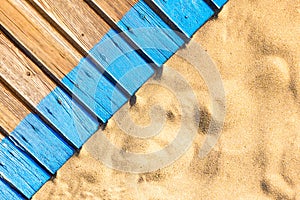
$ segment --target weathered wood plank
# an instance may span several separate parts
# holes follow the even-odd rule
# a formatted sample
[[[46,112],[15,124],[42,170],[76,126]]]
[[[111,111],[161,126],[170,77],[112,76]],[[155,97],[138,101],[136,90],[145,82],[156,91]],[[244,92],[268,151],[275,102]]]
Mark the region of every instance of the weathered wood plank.
[[[78,98],[91,110],[95,112],[98,118],[105,122],[112,116],[116,110],[126,102],[125,96],[117,90],[113,84],[97,70],[93,66],[91,63],[86,60],[81,60],[81,55],[63,38],[59,35],[55,29],[51,27],[49,23],[26,2],[18,0],[8,0],[0,3],[0,14],[1,23],[4,27],[6,29],[36,58],[37,58],[46,70],[47,73],[51,73],[57,78],[56,82],[60,82]],[[115,94],[116,99],[113,102],[111,94]],[[93,83],[91,86],[86,84],[88,82]]]
[[[142,0],[141,0],[134,4],[124,16],[120,16],[115,13],[116,18],[111,18],[115,24],[117,24],[118,28],[125,33],[134,44],[151,60],[159,67],[163,65],[184,43],[183,39],[176,34],[149,6]],[[93,5],[99,9],[99,15],[101,11],[103,13],[109,14],[113,13],[117,8],[117,4],[109,5],[108,0],[85,0],[91,5]],[[134,3],[134,2],[127,0],[126,1],[129,6]],[[120,2],[120,0],[116,2]]]
[[[36,105],[56,87],[56,86],[38,67],[17,48],[7,39],[0,30],[0,76],[7,82],[20,92],[31,104]]]
[[[8,133],[12,132],[22,120],[24,118],[31,112],[15,98],[11,93],[11,92],[6,89],[2,83],[1,81],[0,83],[0,100],[1,98],[0,105],[0,123],[2,128]]]
[[[85,3],[83,1],[71,0],[60,0],[56,1],[52,0],[48,0],[44,1],[40,0],[29,0],[34,7],[44,16],[55,23],[55,27],[59,30],[63,30],[73,38],[75,37],[76,43],[79,42],[79,46],[83,46],[84,49],[93,49],[92,53],[87,57],[95,59],[98,64],[107,70],[109,76],[115,80],[132,96],[140,86],[153,75],[153,71],[141,57],[132,49],[117,35],[112,30],[109,34],[105,34],[110,31],[110,26]],[[82,39],[82,33],[85,38],[94,38],[92,39]]]
[[[0,177],[1,177],[8,181],[17,188],[24,193],[24,195],[28,197],[34,193],[50,178],[49,174],[45,171],[35,162],[27,155],[20,149],[13,143],[14,139],[9,136],[0,141]],[[0,81],[0,114],[0,125],[5,131],[9,133],[13,131],[27,114],[31,112],[19,102],[8,89],[4,87]]]
[[[119,21],[138,1],[139,0],[116,0],[112,1],[106,0],[94,0],[94,2],[102,8],[114,21]]]
[[[48,122],[52,124],[61,134],[65,139],[71,143],[77,148],[81,147],[84,142],[97,130],[98,124],[92,117],[83,111],[81,107],[76,102],[72,102],[71,97],[53,83],[37,66],[20,51],[0,32],[0,61],[1,65],[0,72],[0,78],[4,81],[21,96],[31,106],[46,118]]]
[[[74,151],[63,139],[50,128],[41,121],[40,118],[35,115],[30,113],[30,110],[25,107],[1,82],[0,89],[0,98],[1,96],[0,109],[1,113],[0,120],[0,127],[8,134],[7,138],[29,153],[42,165],[50,172],[53,174],[73,155]],[[5,64],[0,66],[2,68]]]
[[[110,26],[99,16],[94,12],[89,7],[84,1],[72,0],[28,0],[36,9],[46,13],[49,17],[62,27],[70,36],[75,38],[85,49],[89,50],[94,47],[95,44],[99,42],[104,35],[110,30]]]
[[[19,148],[9,139],[6,138],[1,141],[0,146],[0,177],[7,181],[11,185],[18,189],[26,198],[30,199],[36,191],[40,189],[43,184],[50,179],[50,175],[38,165],[38,164]],[[2,199],[6,199],[5,197]]]
[[[52,73],[60,79],[64,77],[76,66],[82,56],[58,34],[56,30],[49,25],[37,12],[30,8],[30,6],[23,1],[17,0],[6,0],[1,2],[0,7],[0,11],[1,13],[0,18],[3,25],[11,30],[20,42],[24,44],[25,46],[45,63]]]

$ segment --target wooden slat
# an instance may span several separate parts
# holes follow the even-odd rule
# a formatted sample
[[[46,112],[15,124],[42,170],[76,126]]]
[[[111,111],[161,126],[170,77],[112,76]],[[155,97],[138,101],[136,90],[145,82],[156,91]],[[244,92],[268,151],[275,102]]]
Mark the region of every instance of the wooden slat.
[[[218,12],[219,6],[221,2],[222,1],[225,3],[227,1],[221,0],[219,1],[219,5],[216,4],[210,0],[204,0],[184,1],[170,0],[166,1],[160,0],[147,0],[147,3],[161,15],[162,15],[175,24],[179,30],[189,38],[191,38],[196,31],[210,18],[216,13],[213,12]]]
[[[0,59],[1,63],[0,74],[0,78],[19,94],[28,104],[34,108],[31,109],[35,110],[45,117],[48,123],[55,127],[60,134],[76,148],[79,148],[97,129],[97,123],[87,114],[81,110],[81,107],[71,100],[71,97],[53,83],[38,67],[19,50],[0,32]]]
[[[6,137],[0,141],[0,176],[5,179],[11,184],[22,191],[25,196],[29,197],[37,191],[50,177],[43,169],[26,154],[21,151],[18,147],[13,144],[13,138]],[[6,88],[0,81],[0,114],[0,126],[8,133],[12,132],[16,128],[26,115],[31,112]]]
[[[33,106],[33,109],[41,112],[50,122],[49,113],[55,113],[54,106],[55,102],[46,105],[47,113],[37,105],[55,88],[55,84],[44,75],[37,66],[36,66],[6,38],[2,32],[0,32],[0,60],[1,64],[0,71],[0,79],[4,82],[18,94],[28,103],[28,106]],[[7,130],[15,140],[34,156],[38,160],[52,173],[55,173],[69,157],[73,154],[73,150],[67,145],[59,135],[53,133],[52,130],[48,130],[41,122],[41,121],[32,115],[23,115],[18,122],[18,124],[14,124],[11,128]],[[34,131],[26,126],[34,124],[45,131],[41,134],[45,138],[32,137],[40,131]],[[60,115],[55,115],[57,121],[67,120]],[[56,127],[61,130],[60,126],[61,122],[54,121]],[[67,137],[75,132],[67,132],[64,130]],[[51,155],[46,152],[58,153],[58,156]],[[61,107],[60,112],[64,113],[65,108]],[[69,123],[67,131],[69,130],[73,123]],[[68,118],[68,122],[72,122],[72,120]],[[53,151],[53,145],[57,147]],[[44,151],[39,148],[43,146]],[[34,141],[30,141],[31,138]],[[23,135],[25,139],[22,138]]]
[[[102,38],[110,29],[110,27],[103,19],[90,9],[88,5],[81,0],[28,0],[36,9],[40,9],[44,12],[53,20],[63,28],[70,36],[75,38],[86,50],[92,49]]]
[[[116,0],[112,1],[106,0],[95,0],[94,2],[100,6],[114,21],[119,21],[132,7],[132,6],[138,2],[138,0]]]
[[[19,200],[24,199],[19,193],[9,186],[7,182],[6,182],[2,179],[0,177],[0,197],[3,197],[3,199],[8,199]]]
[[[140,86],[153,75],[153,71],[141,57],[128,45],[112,30],[110,31],[110,26],[85,3],[86,2],[75,0],[48,0],[44,1],[40,0],[29,0],[34,7],[47,19],[52,22],[57,29],[67,35],[66,37],[71,37],[74,42],[80,50],[82,45],[85,52],[91,49],[89,56],[89,58],[93,58],[99,65],[107,70],[109,76],[117,82],[130,95],[133,95]],[[120,7],[125,7],[124,13],[129,6],[122,6]]]
[[[0,77],[1,77],[21,93],[31,104],[36,105],[53,90],[56,86],[36,65],[19,50],[6,38],[2,32],[0,32],[0,60],[1,64],[0,71]]]
[[[135,47],[142,50],[143,57],[145,57],[155,63],[157,67],[161,67],[184,43],[184,40],[179,36],[142,0],[138,1],[135,5],[135,2],[130,0],[126,0],[123,2],[127,2],[127,5],[134,5],[131,8],[127,7],[127,12],[124,11],[123,16],[117,14],[117,3],[110,5],[110,1],[106,0],[86,0],[99,14],[104,15],[104,14],[109,15],[118,16],[115,18],[107,17],[106,20],[111,21],[116,25],[120,31],[124,32],[126,36]],[[115,2],[122,2],[119,0]]]
[[[73,155],[73,149],[57,134],[40,120],[40,118],[30,113],[27,107],[26,107],[4,87],[2,87],[1,98],[1,112],[2,114],[0,122],[0,127],[8,134],[10,139],[14,141],[25,150],[29,152],[34,158],[50,172],[53,174]],[[0,38],[0,51],[6,54],[0,54],[1,66],[1,77],[7,77],[9,81],[15,84],[13,80],[14,77],[13,74],[9,74],[9,70],[11,70],[17,74],[21,74],[24,69],[23,61],[25,62],[26,58],[22,56],[17,57],[12,53],[16,53],[14,47],[6,48],[5,44],[9,45],[1,33]],[[39,94],[36,87],[27,80],[28,83],[21,78],[17,77],[15,80],[25,84],[24,89],[20,87],[19,88],[25,96],[29,93],[37,94],[35,97]],[[20,62],[16,58],[25,59]],[[32,86],[32,88],[26,88],[26,85]],[[49,105],[49,110],[51,113],[51,105]],[[10,87],[14,87],[14,85],[9,85]],[[32,73],[31,68],[28,68]],[[5,75],[12,75],[11,77]],[[27,63],[31,63],[28,60]],[[15,70],[16,68],[20,71]]]
[[[25,2],[20,0],[7,0],[0,3],[0,14],[1,24],[36,58],[37,58],[46,70],[47,73],[53,74],[56,79],[56,83],[62,81],[64,86],[78,98],[91,110],[95,112],[98,118],[105,122],[106,122],[117,109],[126,102],[126,98],[115,87],[108,79],[102,76],[102,75],[89,61],[81,59],[81,55],[53,28],[50,25],[32,6]],[[112,99],[113,93],[116,98]]]
[[[10,29],[18,39],[22,43],[32,52],[36,55],[46,64],[54,75],[61,79],[68,73],[76,66],[82,56],[58,34],[55,29],[51,28],[52,27],[27,4],[23,1],[17,0],[6,0],[1,2],[0,6],[1,18],[1,23]]]
[[[14,95],[5,87],[4,86],[2,82],[0,82],[0,100],[1,98],[0,105],[0,114],[1,112],[0,119],[0,124],[3,129],[8,133],[11,133],[17,126],[30,112],[24,105],[20,103]]]

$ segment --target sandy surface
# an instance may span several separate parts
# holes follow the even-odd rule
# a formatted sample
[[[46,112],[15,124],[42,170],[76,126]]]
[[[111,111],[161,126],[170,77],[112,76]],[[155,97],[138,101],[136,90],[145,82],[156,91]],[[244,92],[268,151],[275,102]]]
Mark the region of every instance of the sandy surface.
[[[217,144],[207,157],[203,159],[198,158],[198,151],[204,140],[211,115],[210,101],[207,88],[201,77],[196,73],[191,65],[179,56],[174,56],[166,65],[177,70],[190,84],[198,98],[200,117],[199,127],[192,145],[182,157],[171,165],[151,173],[136,174],[126,173],[110,169],[96,159],[84,148],[78,156],[74,156],[59,172],[57,178],[47,183],[36,195],[33,199],[145,199],[149,200],[164,199],[300,199],[300,82],[300,36],[300,0],[259,0],[230,0],[217,19],[209,21],[194,37],[193,41],[198,42],[209,54],[215,63],[221,74],[226,94],[226,117],[221,137]],[[159,135],[154,138],[147,140],[136,139],[129,136],[119,127],[115,118],[111,120],[103,133],[111,142],[125,151],[142,153],[156,151],[166,146],[176,136],[176,131],[181,125],[180,104],[174,95],[162,87],[147,84],[137,93],[137,104],[131,108],[127,107],[122,109],[128,112],[136,124],[147,126],[151,121],[150,107],[157,103],[165,109],[165,113],[166,122]]]

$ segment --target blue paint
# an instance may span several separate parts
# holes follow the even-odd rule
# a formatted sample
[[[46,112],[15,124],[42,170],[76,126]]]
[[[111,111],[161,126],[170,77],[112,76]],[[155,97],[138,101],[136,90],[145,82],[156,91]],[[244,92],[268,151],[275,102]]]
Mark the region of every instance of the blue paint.
[[[74,152],[68,144],[64,141],[52,130],[41,122],[39,118],[33,114],[29,114],[15,129],[8,137],[18,146],[35,157],[43,166],[53,174],[72,156]]]
[[[77,66],[62,80],[71,91],[97,115],[103,122],[107,122],[111,117],[122,105],[126,103],[127,99],[114,85],[95,68],[87,58],[83,58]]]
[[[202,0],[167,0],[169,1],[163,0],[153,0],[153,1],[169,18],[187,37],[191,38],[194,33],[210,18],[212,17],[214,13],[212,9]],[[216,0],[219,1],[224,1],[222,0]]]
[[[22,196],[13,189],[6,183],[0,178],[0,200],[23,200]]]
[[[98,130],[98,121],[89,114],[77,103],[59,87],[57,87],[47,96],[39,103],[37,107],[40,112],[49,120],[50,120],[61,133],[65,135],[63,136],[68,139],[76,148],[80,148],[92,134]]]
[[[54,174],[69,158],[75,151],[56,133],[49,127],[43,124],[37,116],[29,114],[16,128],[8,138],[3,139],[0,143],[0,198],[11,199],[21,199],[23,198],[5,182],[9,182],[29,199],[51,176],[27,155],[30,154],[51,173]],[[122,18],[118,25],[130,39],[134,41],[145,54],[158,66],[162,66],[185,42],[147,5],[141,0]],[[103,38],[90,52],[112,77],[132,95],[153,75],[154,71],[114,30],[110,30]],[[105,77],[95,67],[87,58],[83,58],[80,62],[62,81],[76,96],[104,122],[108,121],[112,116],[128,99]],[[74,101],[61,88],[57,87],[38,104],[38,109],[64,136],[69,141],[77,148],[81,147],[86,141],[98,128],[99,122],[85,111],[83,107]],[[191,37],[214,13],[203,0],[167,0],[153,0],[156,4],[185,35]],[[227,0],[214,0],[215,4],[221,8]]]
[[[154,71],[145,60],[138,55],[122,38],[118,33],[111,29],[103,38],[90,52],[112,77],[114,77],[127,91],[130,95],[134,95],[137,90],[154,74]]]
[[[222,8],[226,3],[228,0],[211,0],[219,7],[217,8]]]
[[[4,138],[0,144],[0,178],[4,179],[13,185],[21,191],[27,198],[31,198],[39,189],[44,184],[50,179],[50,175],[48,174],[26,154],[20,150],[11,142],[10,142],[8,138]]]
[[[157,15],[145,2],[141,0],[133,6],[133,7],[121,20],[118,25],[128,36],[132,40],[143,50],[145,54],[151,58],[154,63],[158,66],[162,66],[184,43],[184,41]]]

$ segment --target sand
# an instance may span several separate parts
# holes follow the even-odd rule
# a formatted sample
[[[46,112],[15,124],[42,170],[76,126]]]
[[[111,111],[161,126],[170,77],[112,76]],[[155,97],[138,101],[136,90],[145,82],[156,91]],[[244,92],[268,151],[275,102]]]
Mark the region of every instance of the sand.
[[[111,169],[98,160],[85,146],[80,153],[63,166],[54,180],[49,181],[32,199],[145,199],[149,200],[170,199],[292,199],[300,200],[300,109],[300,0],[280,0],[230,0],[216,19],[210,21],[194,36],[193,41],[201,45],[207,52],[215,63],[221,75],[226,95],[226,116],[220,139],[208,156],[203,159],[198,158],[199,149],[204,141],[212,114],[212,109],[207,86],[191,65],[178,54],[168,61],[167,66],[181,74],[191,86],[197,98],[200,121],[198,130],[191,146],[182,156],[171,165],[150,173],[133,174]],[[163,148],[174,138],[181,125],[182,114],[179,101],[173,93],[160,86],[147,84],[137,93],[137,102],[133,107],[125,106],[121,112],[127,112],[135,123],[141,126],[146,126],[151,123],[151,108],[157,103],[166,111],[156,110],[152,112],[153,121],[158,122],[165,118],[165,123],[158,136],[147,140],[136,139],[127,135],[118,124],[118,116],[114,117],[108,124],[105,130],[97,134],[104,134],[113,144],[127,152],[135,152],[140,153],[153,152]],[[184,96],[184,88],[177,88]],[[92,140],[98,140],[96,135]],[[167,70],[163,76],[168,75]]]

